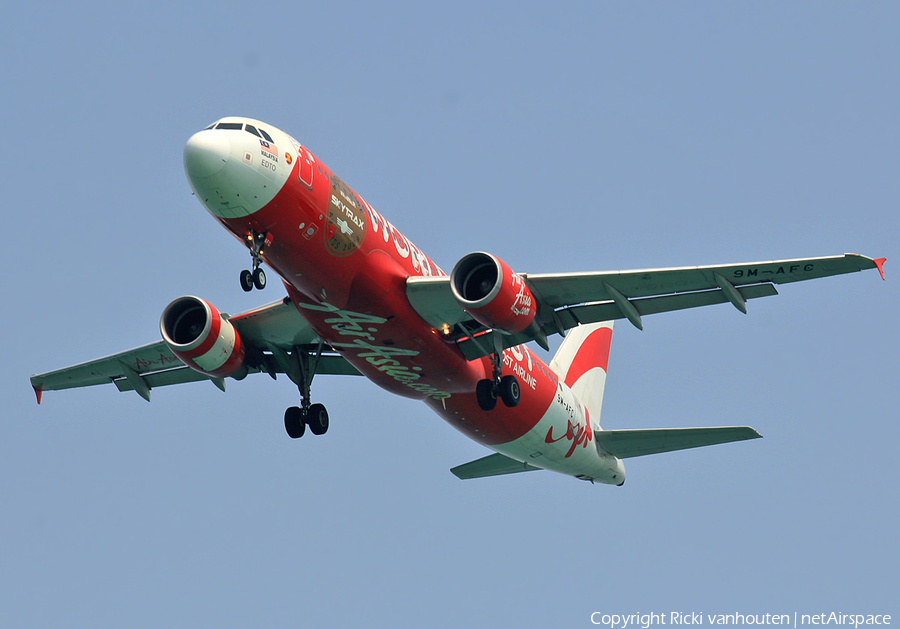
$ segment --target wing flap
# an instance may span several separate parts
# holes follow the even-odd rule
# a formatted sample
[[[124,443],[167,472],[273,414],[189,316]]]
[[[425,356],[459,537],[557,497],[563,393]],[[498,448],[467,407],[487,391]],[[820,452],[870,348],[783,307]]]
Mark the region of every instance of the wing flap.
[[[158,387],[190,382],[197,382],[213,379],[208,376],[185,366],[147,374],[142,376],[138,376],[150,390]],[[121,377],[112,381],[117,387],[120,392],[131,391],[136,389],[134,381],[126,377]]]
[[[155,372],[139,376],[150,389],[177,384],[210,380],[221,383],[216,385],[224,391],[224,381],[206,375],[185,366],[167,370]],[[342,357],[337,355],[322,355],[316,367],[316,374],[337,375],[361,375],[359,371]],[[136,389],[132,380],[126,377],[122,377],[112,380],[120,392],[131,391]],[[275,365],[271,371],[258,368],[249,368],[248,374],[265,372],[279,374],[285,373],[284,369]]]
[[[741,426],[731,426],[728,427],[656,429],[628,430],[606,430],[594,431],[598,448],[621,459],[668,452],[744,440],[756,439],[763,437],[751,427]]]
[[[722,290],[713,290],[638,299],[631,301],[640,315],[645,315],[724,303],[729,302],[728,298]],[[559,310],[555,312],[565,331],[578,325],[626,318],[615,302],[605,302],[585,304]],[[477,335],[479,343],[475,343],[469,336],[458,340],[458,346],[468,361],[488,355],[485,351],[493,347],[492,336],[497,332],[489,331]],[[737,289],[740,295],[746,300],[775,295],[777,291],[772,284],[766,283],[742,287]],[[533,340],[529,335],[523,333],[514,335],[500,334],[501,341],[504,348],[515,346]],[[550,328],[548,334],[558,331]]]
[[[629,300],[640,315],[646,315],[725,303],[730,302],[723,290],[711,290]],[[567,329],[576,325],[626,318],[614,301],[574,306],[557,312]],[[737,288],[738,293],[746,300],[777,295],[777,290],[772,283],[764,283]]]
[[[451,473],[461,479],[470,479],[509,474],[527,471],[539,470],[540,468],[516,460],[499,453],[490,455],[450,469]]]

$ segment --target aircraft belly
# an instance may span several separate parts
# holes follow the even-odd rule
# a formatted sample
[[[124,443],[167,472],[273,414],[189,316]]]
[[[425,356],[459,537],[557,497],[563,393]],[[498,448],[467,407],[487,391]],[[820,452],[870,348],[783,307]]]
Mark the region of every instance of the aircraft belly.
[[[288,286],[290,297],[300,313],[318,335],[364,375],[383,388],[401,396],[419,399],[430,397],[437,400],[447,399],[453,395],[470,389],[470,383],[485,376],[481,363],[468,363],[454,346],[441,338],[439,333],[420,319],[402,316],[402,305],[390,306],[390,302],[381,301],[364,312],[342,309],[328,303],[313,303],[292,287]]]

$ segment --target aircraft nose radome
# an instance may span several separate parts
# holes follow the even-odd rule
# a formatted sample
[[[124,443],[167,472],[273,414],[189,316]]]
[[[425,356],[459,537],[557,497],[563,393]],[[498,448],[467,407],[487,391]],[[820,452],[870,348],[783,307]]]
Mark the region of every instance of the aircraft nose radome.
[[[187,174],[193,180],[206,178],[216,174],[224,168],[230,156],[231,150],[231,142],[227,134],[217,130],[205,130],[194,134],[188,141],[184,150],[184,163]]]

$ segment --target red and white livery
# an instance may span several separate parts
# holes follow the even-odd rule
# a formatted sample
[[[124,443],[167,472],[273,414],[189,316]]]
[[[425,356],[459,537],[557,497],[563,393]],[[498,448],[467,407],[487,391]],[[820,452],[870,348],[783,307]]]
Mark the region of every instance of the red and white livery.
[[[223,318],[216,308],[204,300],[189,295],[173,301],[163,312],[160,322],[160,330],[164,341],[173,354],[188,366],[205,375],[221,378],[235,375],[244,365],[245,353],[238,334],[233,325]]]
[[[462,433],[492,449],[494,453],[450,470],[462,479],[541,469],[551,470],[593,482],[622,485],[625,479],[623,458],[760,437],[751,427],[732,427],[602,430],[600,422],[614,319],[624,319],[641,329],[644,315],[727,302],[746,313],[746,300],[778,294],[774,285],[876,268],[882,273],[883,260],[854,255],[710,266],[586,273],[536,274],[516,272],[494,254],[477,252],[462,256],[449,276],[363,198],[293,137],[263,121],[227,116],[190,137],[184,152],[185,171],[195,194],[212,216],[250,250],[251,266],[239,274],[243,291],[266,287],[265,265],[282,279],[287,296],[271,304],[228,318],[205,300],[192,296],[176,298],[164,311],[159,324],[163,340],[83,364],[33,376],[31,382],[40,403],[42,391],[111,383],[121,391],[135,391],[149,401],[152,388],[183,382],[210,380],[224,390],[224,378],[240,379],[252,373],[285,374],[299,389],[300,404],[286,410],[283,422],[290,437],[326,433],[330,420],[323,404],[310,402],[315,374],[363,375],[391,393],[421,400]],[[548,365],[526,343],[533,341],[547,350],[547,337],[557,333],[566,337]]]

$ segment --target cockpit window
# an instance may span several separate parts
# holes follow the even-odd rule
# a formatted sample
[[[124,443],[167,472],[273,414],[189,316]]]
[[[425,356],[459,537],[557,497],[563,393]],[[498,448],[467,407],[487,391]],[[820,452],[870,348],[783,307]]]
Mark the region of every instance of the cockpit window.
[[[212,124],[207,127],[203,129],[205,130],[209,130],[214,128],[215,127],[215,123]]]
[[[240,123],[235,123],[223,122],[216,125],[216,129],[229,130],[241,130],[244,124]]]
[[[259,133],[255,127],[249,124],[245,124],[245,129],[246,131],[255,135],[258,137],[260,137]]]
[[[259,129],[262,135],[268,142],[273,143],[274,141],[270,135],[264,130],[263,129]]]

